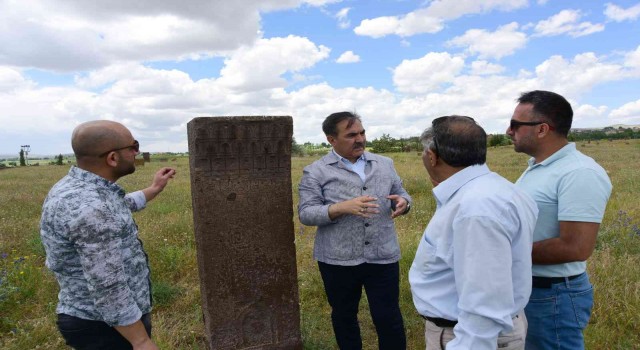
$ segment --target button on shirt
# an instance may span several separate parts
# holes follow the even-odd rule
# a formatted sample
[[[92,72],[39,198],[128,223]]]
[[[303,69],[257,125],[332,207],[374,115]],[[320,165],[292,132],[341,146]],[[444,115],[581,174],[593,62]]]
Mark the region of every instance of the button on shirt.
[[[387,264],[397,262],[400,258],[400,249],[392,216],[391,201],[385,197],[395,194],[401,196],[410,203],[412,199],[402,186],[402,182],[395,170],[391,159],[365,151],[365,181],[333,152],[328,152],[328,154],[304,168],[299,187],[300,200],[298,206],[298,212],[301,223],[308,226],[317,226],[314,248],[314,258],[318,261],[328,264],[346,266],[354,266],[364,263]],[[329,206],[364,195],[376,197],[379,213],[368,218],[355,215],[342,215],[334,219],[329,218]]]
[[[534,232],[534,242],[551,238],[559,237],[559,221],[568,221],[600,223],[604,215],[605,209],[612,190],[612,186],[606,171],[591,158],[576,150],[575,143],[569,143],[552,155],[536,165],[534,157],[529,160],[529,166],[517,181],[515,185],[528,193],[536,202],[540,211],[536,228]],[[533,275],[544,277],[565,277],[583,273],[586,269],[586,261],[577,261],[562,264],[542,265],[533,265]]]
[[[453,175],[432,190],[438,206],[422,237],[409,273],[409,279],[415,307],[421,315],[459,321],[454,328],[455,339],[446,346],[448,350],[457,349],[496,350],[498,333],[513,331],[512,317],[524,308],[528,301],[531,291],[531,259],[532,237],[537,215],[536,204],[528,195],[500,176],[490,171],[486,165],[469,166]]]
[[[59,300],[56,311],[83,319],[103,321],[112,326],[130,325],[140,319],[143,314],[151,311],[150,276],[146,254],[138,237],[137,226],[132,217],[132,211],[142,210],[147,202],[141,190],[127,195],[120,186],[97,175],[73,166],[67,175],[53,186],[44,203],[41,224],[41,238],[46,251],[46,265],[54,274],[60,287]]]

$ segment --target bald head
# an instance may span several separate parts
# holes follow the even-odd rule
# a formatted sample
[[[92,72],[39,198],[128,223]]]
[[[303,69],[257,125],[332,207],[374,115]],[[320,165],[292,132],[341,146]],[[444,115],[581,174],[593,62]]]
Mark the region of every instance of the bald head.
[[[102,120],[84,122],[75,128],[72,135],[72,147],[77,159],[97,156],[112,149],[120,147],[125,144],[131,143],[132,136],[129,130],[123,125],[114,121]]]

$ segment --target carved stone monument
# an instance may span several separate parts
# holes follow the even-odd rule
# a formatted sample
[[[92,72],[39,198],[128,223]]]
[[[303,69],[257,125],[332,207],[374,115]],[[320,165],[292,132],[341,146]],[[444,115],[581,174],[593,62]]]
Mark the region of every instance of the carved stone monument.
[[[188,136],[194,224],[206,336],[210,349],[302,349],[293,222],[291,171],[292,117],[209,117],[195,118],[188,123]]]
[[[142,155],[145,162],[149,162],[151,161],[150,154],[149,152],[143,152]]]

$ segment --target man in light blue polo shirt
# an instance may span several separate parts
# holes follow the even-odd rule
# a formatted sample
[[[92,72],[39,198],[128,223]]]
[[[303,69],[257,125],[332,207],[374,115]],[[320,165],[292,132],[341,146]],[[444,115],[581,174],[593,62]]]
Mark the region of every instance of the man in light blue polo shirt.
[[[531,298],[525,310],[529,324],[526,346],[527,350],[548,349],[584,349],[583,331],[589,320],[593,303],[593,290],[586,272],[586,261],[594,250],[598,231],[612,187],[605,170],[592,159],[577,151],[574,143],[569,143],[567,137],[572,121],[573,112],[570,104],[561,96],[552,92],[535,90],[521,95],[507,131],[513,142],[515,151],[531,155],[527,168],[515,184],[533,197],[539,207],[539,216],[535,230],[532,257],[533,286]]]

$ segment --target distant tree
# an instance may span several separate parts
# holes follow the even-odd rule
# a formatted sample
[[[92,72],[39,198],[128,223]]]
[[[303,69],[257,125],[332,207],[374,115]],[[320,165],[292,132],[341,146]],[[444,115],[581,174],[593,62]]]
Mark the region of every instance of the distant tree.
[[[394,143],[397,141],[388,134],[383,134],[380,138],[372,140],[371,142],[372,152],[377,153],[393,152]]]
[[[63,158],[62,154],[59,154],[56,158],[56,165],[61,165],[65,164],[63,162]]]
[[[497,134],[495,135],[489,135],[489,137],[488,146],[492,147],[499,146],[503,145],[506,141],[505,140],[506,138],[504,134]]]
[[[26,166],[26,162],[24,154],[24,150],[21,149],[19,154],[19,158],[20,166]]]
[[[296,142],[295,137],[292,137],[292,143],[291,154],[297,156],[304,156],[304,149],[301,145]]]

